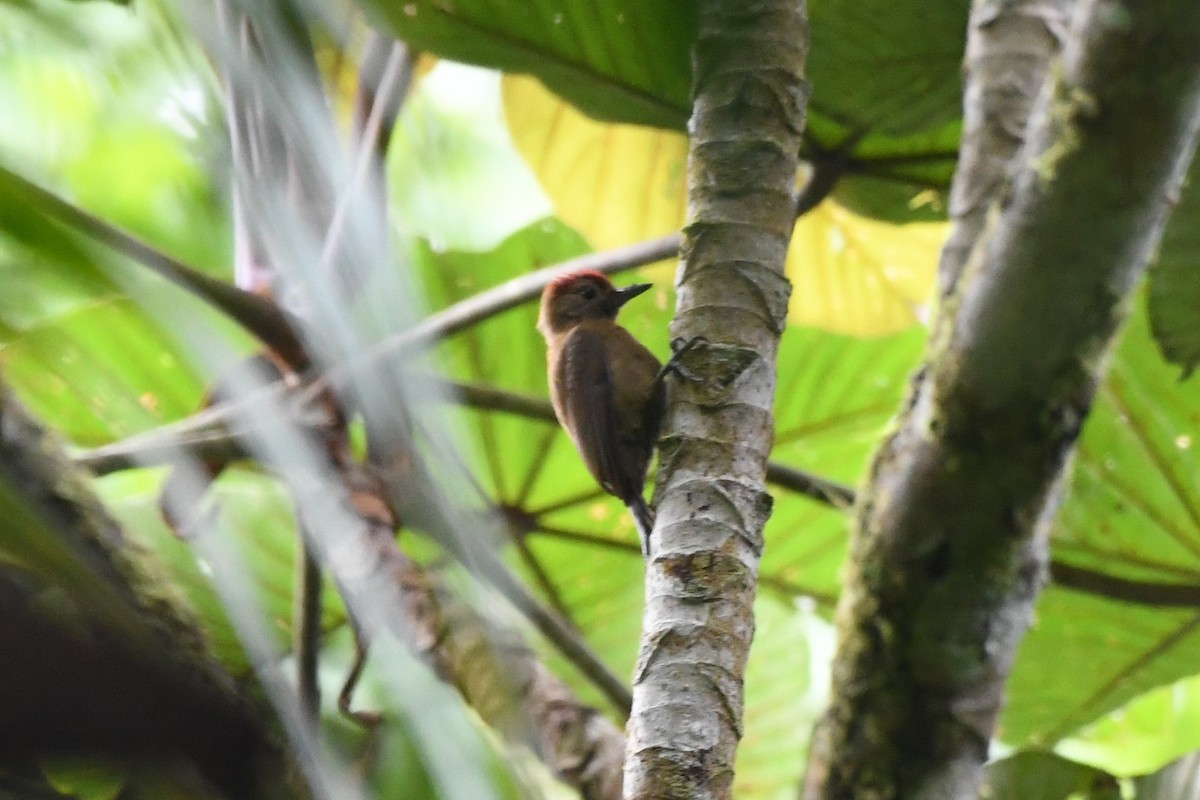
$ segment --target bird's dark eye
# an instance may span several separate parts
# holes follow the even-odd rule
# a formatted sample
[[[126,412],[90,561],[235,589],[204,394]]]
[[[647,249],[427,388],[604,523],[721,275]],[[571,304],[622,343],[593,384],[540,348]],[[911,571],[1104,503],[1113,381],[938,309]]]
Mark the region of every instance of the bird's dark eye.
[[[581,296],[588,301],[595,299],[597,295],[597,289],[590,283],[583,286],[580,291]]]

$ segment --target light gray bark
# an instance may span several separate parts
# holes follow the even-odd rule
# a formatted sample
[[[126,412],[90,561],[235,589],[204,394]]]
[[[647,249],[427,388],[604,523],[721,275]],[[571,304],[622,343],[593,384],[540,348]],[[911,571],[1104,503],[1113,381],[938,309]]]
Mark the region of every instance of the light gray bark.
[[[764,488],[767,460],[772,445],[776,355],[790,288],[782,272],[794,219],[797,159],[807,98],[803,69],[808,44],[804,3],[793,0],[709,0],[700,4],[699,33],[693,52],[694,77],[689,166],[689,216],[678,280],[678,304],[672,333],[680,338],[705,337],[708,343],[689,352],[686,364],[702,381],[675,381],[661,448],[657,519],[646,576],[646,604],[625,767],[625,795],[630,798],[728,799],[732,792],[734,753],[742,732],[744,668],[754,629],[753,607],[764,525],[772,504]]]
[[[950,216],[954,226],[939,263],[939,281],[943,296],[951,293],[985,224],[987,213],[1002,193],[1015,157],[1024,142],[1029,116],[1051,60],[1059,54],[1074,0],[975,0],[970,16],[964,62],[965,72],[963,133],[955,179],[950,192]]]

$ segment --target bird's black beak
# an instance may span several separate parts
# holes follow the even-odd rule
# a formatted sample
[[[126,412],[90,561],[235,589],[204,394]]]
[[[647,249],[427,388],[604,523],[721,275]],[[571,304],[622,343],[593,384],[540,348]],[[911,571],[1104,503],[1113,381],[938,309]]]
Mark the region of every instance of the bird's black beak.
[[[625,303],[652,288],[653,284],[646,283],[632,285],[619,289],[614,292],[614,310],[622,307]]]

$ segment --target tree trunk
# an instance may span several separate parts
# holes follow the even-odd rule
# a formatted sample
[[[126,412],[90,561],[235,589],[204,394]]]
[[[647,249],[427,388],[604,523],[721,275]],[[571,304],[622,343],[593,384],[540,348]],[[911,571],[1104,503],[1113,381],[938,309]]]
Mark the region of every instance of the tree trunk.
[[[1071,453],[1103,372],[1106,351],[1158,240],[1193,153],[1200,124],[1200,5],[1182,0],[1128,4],[1100,0],[1079,0],[1060,65],[1052,68],[1031,120],[1010,187],[943,304],[924,368],[898,426],[872,462],[869,486],[860,498],[845,590],[838,614],[840,642],[833,670],[833,702],[813,747],[826,771],[809,776],[808,797],[973,798],[1002,701],[1003,685],[1045,574],[1047,539]]]
[[[699,381],[672,380],[672,393],[661,451],[657,520],[646,577],[646,603],[641,648],[635,674],[625,778],[625,797],[698,799],[731,797],[735,748],[742,732],[744,669],[754,628],[753,609],[764,526],[772,505],[765,489],[765,468],[772,444],[776,353],[791,290],[782,272],[795,214],[795,179],[807,94],[802,74],[807,47],[807,25],[803,1],[709,0],[701,4],[694,63],[692,135],[689,165],[689,214],[678,281],[679,295],[673,334],[687,340],[701,335],[708,341],[690,351],[684,362]]]
[[[111,758],[119,762],[191,765],[209,783],[234,798],[311,798],[284,746],[272,710],[240,687],[209,651],[206,638],[149,553],[130,541],[91,491],[87,474],[70,463],[61,442],[32,419],[4,384],[0,383],[0,510],[11,527],[0,562],[0,722],[0,760],[9,765],[39,758]]]

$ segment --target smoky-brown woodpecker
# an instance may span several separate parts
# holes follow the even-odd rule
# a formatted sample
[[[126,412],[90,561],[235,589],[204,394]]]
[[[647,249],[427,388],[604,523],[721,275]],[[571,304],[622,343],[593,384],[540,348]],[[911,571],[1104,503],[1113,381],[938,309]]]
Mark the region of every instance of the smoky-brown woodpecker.
[[[561,276],[546,287],[542,297],[538,326],[546,340],[551,401],[558,419],[569,434],[590,472],[605,490],[629,506],[639,530],[643,554],[649,556],[649,540],[655,515],[643,497],[646,474],[661,427],[666,398],[659,360],[615,320],[624,303],[650,289],[650,283],[617,288],[603,274],[593,271],[578,271]]]

